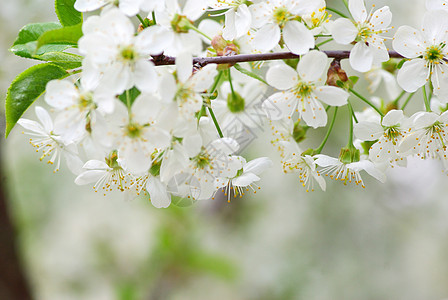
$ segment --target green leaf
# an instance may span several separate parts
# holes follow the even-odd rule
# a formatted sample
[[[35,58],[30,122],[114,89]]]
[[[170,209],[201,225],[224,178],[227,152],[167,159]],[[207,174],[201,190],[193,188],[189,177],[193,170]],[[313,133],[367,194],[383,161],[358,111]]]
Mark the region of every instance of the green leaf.
[[[72,26],[77,24],[82,23],[82,14],[74,8],[74,4],[77,0],[55,0],[55,10],[57,15],[60,22],[63,26]]]
[[[78,39],[83,35],[82,30],[82,23],[72,26],[63,27],[58,29],[48,31],[44,33],[38,38],[37,45],[37,49],[41,52],[41,48],[45,45],[50,45],[73,46],[77,46]]]
[[[268,85],[268,83],[260,76],[259,75],[252,72],[246,69],[245,69],[237,64],[234,65],[235,69],[244,74],[255,79],[256,79],[265,84]]]
[[[61,28],[61,25],[57,23],[52,22],[50,23],[39,23],[29,24],[23,27],[19,32],[18,37],[15,41],[10,49],[10,51],[19,56],[27,58],[32,58],[36,51],[37,41],[42,34],[48,31],[57,29]],[[57,46],[50,49],[43,49],[49,51],[62,51],[68,48],[67,47]]]
[[[71,69],[78,68],[82,66],[82,63],[83,57],[75,54],[62,52],[48,52],[41,55],[33,56],[33,58],[38,59],[43,61],[47,61],[57,65],[65,69]]]
[[[51,80],[63,78],[69,75],[63,68],[52,64],[39,64],[28,69],[19,75],[12,83],[8,90],[7,95],[5,108],[6,114],[6,128],[5,137],[7,137],[12,129],[23,114],[34,101],[43,94],[46,88],[46,84]]]

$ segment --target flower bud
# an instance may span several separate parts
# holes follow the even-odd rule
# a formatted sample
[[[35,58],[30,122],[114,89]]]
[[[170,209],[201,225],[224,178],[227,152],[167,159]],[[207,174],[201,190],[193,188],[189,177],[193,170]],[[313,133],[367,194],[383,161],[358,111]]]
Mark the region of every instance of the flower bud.
[[[188,33],[189,30],[193,24],[186,16],[181,16],[183,15],[176,14],[171,22],[171,25],[174,31],[178,33]]]
[[[328,68],[327,76],[327,80],[326,84],[332,86],[338,87],[340,86],[336,83],[339,81],[343,82],[341,83],[346,83],[349,79],[345,71],[341,68],[340,61],[341,60],[335,59],[334,59],[331,64],[329,70]]]
[[[224,50],[227,46],[227,41],[221,36],[223,35],[218,35],[212,38],[211,44],[212,46],[216,51],[217,56],[223,56]]]
[[[292,133],[294,140],[298,143],[299,143],[306,139],[306,135],[307,131],[309,128],[308,126],[303,126],[299,125],[299,121],[294,124],[293,135]]]
[[[230,93],[227,98],[227,105],[229,110],[233,113],[235,113],[243,111],[245,107],[245,101],[243,97],[236,92],[232,92],[234,93]]]

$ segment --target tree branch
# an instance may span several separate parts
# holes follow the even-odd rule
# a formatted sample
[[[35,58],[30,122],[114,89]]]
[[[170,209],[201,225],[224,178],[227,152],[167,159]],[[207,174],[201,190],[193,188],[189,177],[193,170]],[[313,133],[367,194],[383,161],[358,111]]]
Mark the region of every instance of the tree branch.
[[[289,52],[280,52],[276,53],[252,54],[245,54],[229,56],[211,57],[197,57],[193,59],[193,64],[194,64],[200,67],[203,67],[208,64],[233,64],[242,62],[265,61],[273,60],[294,59],[300,58],[300,56]],[[157,66],[168,65],[175,65],[175,57],[167,56],[162,54],[154,57],[151,61]],[[331,51],[323,51],[329,58],[344,59],[349,58],[350,51],[343,51],[333,50]],[[401,56],[401,55],[394,51],[389,51],[389,56],[392,58],[405,58]]]

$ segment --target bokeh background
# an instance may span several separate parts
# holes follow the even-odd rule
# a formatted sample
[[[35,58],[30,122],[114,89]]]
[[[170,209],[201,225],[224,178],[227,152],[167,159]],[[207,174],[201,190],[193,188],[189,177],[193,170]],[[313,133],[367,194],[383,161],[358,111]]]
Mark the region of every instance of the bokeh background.
[[[258,194],[228,202],[224,199],[198,202],[190,206],[156,209],[144,199],[127,200],[119,193],[105,197],[93,193],[91,187],[76,187],[73,175],[63,170],[54,175],[51,167],[41,163],[20,128],[15,128],[8,139],[1,139],[3,193],[13,226],[17,254],[21,272],[28,285],[18,286],[16,290],[28,289],[33,299],[49,300],[70,299],[120,300],[155,299],[303,299],[312,300],[345,299],[373,299],[440,300],[448,298],[448,180],[438,161],[409,160],[409,168],[394,168],[388,172],[388,183],[382,184],[364,175],[367,187],[345,186],[337,182],[327,181],[327,192],[305,193],[296,175],[283,175],[278,164],[263,176]],[[56,21],[51,0],[2,1],[0,13],[0,94],[5,95],[10,82],[31,63],[8,52],[20,28],[29,22]],[[394,13],[393,26],[397,27],[404,24],[419,27],[425,9],[423,0],[391,1],[375,1],[376,6],[389,5]],[[269,141],[270,134],[266,127],[257,133],[260,137],[245,151],[248,157],[269,156],[276,162],[280,161]],[[342,117],[324,152],[335,157],[347,142],[346,125]],[[0,285],[0,299],[19,299],[10,283],[3,281]],[[21,281],[13,263],[2,269],[2,278]],[[308,133],[314,137],[305,143],[315,147],[325,130]],[[416,95],[409,113],[421,106],[421,100]],[[11,246],[2,240],[0,252],[3,256]],[[2,232],[8,231],[4,215],[0,214]],[[329,6],[342,8],[339,1],[327,1]],[[34,118],[33,109],[26,116]],[[5,255],[3,261],[12,262]]]

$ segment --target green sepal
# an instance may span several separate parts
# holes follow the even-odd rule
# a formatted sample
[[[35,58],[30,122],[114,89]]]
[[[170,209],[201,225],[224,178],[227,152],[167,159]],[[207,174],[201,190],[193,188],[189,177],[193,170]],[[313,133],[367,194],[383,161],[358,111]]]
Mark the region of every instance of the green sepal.
[[[408,59],[402,59],[398,64],[396,67],[397,69],[401,69],[403,65],[407,60]]]
[[[35,100],[41,96],[45,91],[47,83],[52,80],[66,77],[70,74],[62,68],[56,65],[48,63],[49,64],[42,64],[36,65],[28,69],[15,78],[8,90],[5,104],[6,126],[5,137],[7,137],[12,129],[23,114],[32,104]]]
[[[77,0],[55,0],[55,11],[61,24],[64,26],[72,26],[83,22],[83,20],[82,13],[78,11],[74,8],[74,4]]]
[[[131,107],[132,105],[136,99],[141,93],[136,87],[134,87],[127,91],[123,92],[119,97],[118,95],[119,100],[125,104],[127,107],[127,92],[129,95]]]

